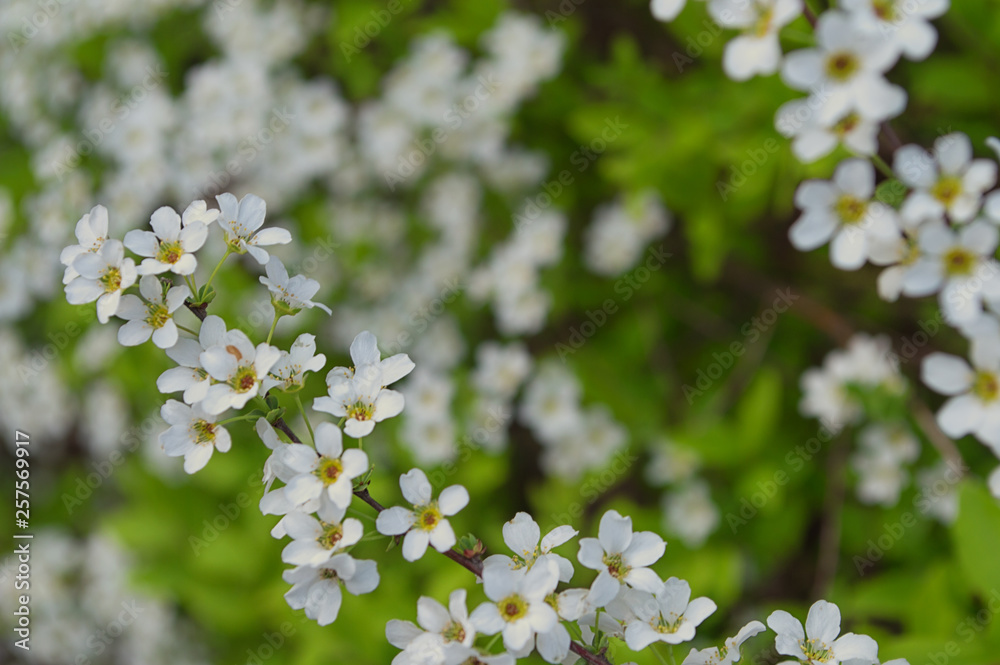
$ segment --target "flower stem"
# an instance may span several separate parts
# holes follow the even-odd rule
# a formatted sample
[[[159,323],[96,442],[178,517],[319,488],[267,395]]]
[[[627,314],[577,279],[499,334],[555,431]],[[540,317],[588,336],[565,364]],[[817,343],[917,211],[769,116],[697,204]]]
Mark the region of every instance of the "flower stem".
[[[187,327],[182,325],[175,322],[176,327],[181,330],[190,334],[196,338],[200,335],[197,332]]]
[[[315,446],[315,438],[314,433],[300,398],[298,392],[294,393],[294,398],[297,405],[308,430],[310,438]]]
[[[892,169],[883,158],[876,154],[872,154],[871,157],[873,164],[885,175],[889,178],[896,178],[895,174]]]
[[[269,345],[276,327],[277,323],[281,316],[281,313],[275,308],[275,315],[269,332],[265,343]]]
[[[227,248],[225,253],[211,274],[208,280],[205,285],[205,289],[211,285],[218,271],[226,259],[233,251],[231,247],[227,245]]]

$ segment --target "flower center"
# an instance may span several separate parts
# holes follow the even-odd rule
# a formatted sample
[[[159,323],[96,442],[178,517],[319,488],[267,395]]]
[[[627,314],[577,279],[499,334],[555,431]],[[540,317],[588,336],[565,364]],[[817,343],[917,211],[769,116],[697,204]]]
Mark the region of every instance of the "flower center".
[[[898,15],[898,11],[895,4],[895,0],[873,0],[872,4],[874,12],[879,19],[886,22],[896,22]]]
[[[991,402],[997,400],[1000,395],[1000,380],[996,374],[985,371],[978,371],[973,384],[972,392],[984,402]]]
[[[603,562],[612,576],[619,581],[623,582],[626,575],[630,572],[631,568],[623,563],[622,554],[606,554],[603,558]]]
[[[359,421],[367,421],[372,418],[374,409],[372,405],[360,400],[359,401],[347,409],[347,418]]]
[[[216,425],[203,420],[197,420],[192,424],[191,428],[194,435],[195,443],[210,443],[214,444]]]
[[[853,131],[860,123],[861,117],[855,112],[850,112],[833,126],[833,131],[838,137],[842,138],[847,134]]]
[[[528,611],[528,604],[519,594],[513,594],[498,602],[497,604],[501,617],[508,622],[513,622],[525,616]]]
[[[157,260],[163,263],[173,264],[180,260],[184,252],[179,241],[166,241],[160,243],[157,255]]]
[[[446,642],[464,642],[466,635],[465,629],[463,627],[460,623],[452,621],[441,631],[441,634],[444,638]]]
[[[339,580],[337,573],[333,569],[325,568],[320,571],[319,575],[320,579],[327,580]]]
[[[800,642],[800,645],[807,659],[812,661],[824,663],[829,661],[832,656],[831,650],[823,643],[815,639],[808,639]]]
[[[660,613],[656,625],[652,626],[656,632],[663,634],[671,634],[676,633],[680,626],[680,617],[672,613],[667,614],[669,618],[664,617],[662,613]]]
[[[119,268],[114,267],[110,267],[101,275],[100,280],[104,287],[106,293],[112,293],[120,289],[122,280]]]
[[[838,200],[836,204],[836,211],[841,220],[844,224],[851,225],[858,224],[865,216],[867,209],[867,202],[863,201],[848,194],[844,194]]]
[[[166,306],[158,303],[147,303],[148,315],[145,320],[148,325],[154,329],[158,329],[163,327],[171,317],[169,312]]]
[[[755,36],[759,38],[763,37],[770,33],[773,16],[773,7],[766,7],[761,11],[755,24],[752,31]]]
[[[845,81],[851,78],[860,68],[860,63],[854,54],[846,51],[833,52],[827,59],[826,64],[826,72],[828,77],[836,81]]]
[[[231,382],[231,386],[238,392],[246,392],[252,389],[257,384],[257,378],[253,369],[249,366],[240,366]]]
[[[329,523],[321,522],[324,532],[317,540],[321,547],[330,550],[335,548],[343,536],[343,530],[340,524],[334,523]]]
[[[948,275],[957,276],[966,276],[971,274],[976,263],[976,255],[962,247],[953,247],[942,256],[945,271]]]
[[[961,179],[954,176],[943,176],[936,182],[931,191],[933,197],[946,206],[950,206],[962,193],[962,183]]]
[[[331,458],[323,456],[315,473],[325,485],[330,485],[336,482],[342,473],[343,467],[341,460],[337,458]]]
[[[435,501],[425,506],[416,508],[417,515],[415,526],[421,530],[432,531],[442,519],[442,515]]]

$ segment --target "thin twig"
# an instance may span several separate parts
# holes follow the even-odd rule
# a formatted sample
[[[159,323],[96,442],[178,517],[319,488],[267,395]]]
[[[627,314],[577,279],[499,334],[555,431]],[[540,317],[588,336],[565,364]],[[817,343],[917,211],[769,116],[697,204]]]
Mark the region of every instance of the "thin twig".
[[[824,501],[822,521],[819,538],[817,563],[813,589],[813,598],[825,598],[836,575],[839,559],[842,524],[842,512],[846,494],[846,464],[851,442],[843,435],[835,438],[827,463],[827,487]]]

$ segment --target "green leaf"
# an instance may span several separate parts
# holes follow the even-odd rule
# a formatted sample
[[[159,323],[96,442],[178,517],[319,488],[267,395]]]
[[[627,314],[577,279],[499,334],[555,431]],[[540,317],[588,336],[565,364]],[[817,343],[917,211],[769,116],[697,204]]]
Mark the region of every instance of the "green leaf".
[[[992,591],[1000,588],[1000,513],[1000,505],[981,482],[969,479],[962,482],[959,488],[959,515],[951,531],[959,565],[971,587],[986,596]]]

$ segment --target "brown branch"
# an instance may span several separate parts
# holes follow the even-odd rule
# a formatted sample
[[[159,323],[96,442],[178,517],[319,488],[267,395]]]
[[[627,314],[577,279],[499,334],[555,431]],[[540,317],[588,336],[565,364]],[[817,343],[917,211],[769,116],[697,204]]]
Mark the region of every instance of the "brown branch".
[[[960,475],[964,475],[968,468],[963,459],[960,452],[952,439],[947,436],[940,428],[937,423],[934,415],[928,406],[919,399],[914,398],[911,402],[911,408],[914,417],[932,444],[938,451],[949,466],[957,470]]]
[[[819,537],[817,564],[813,588],[813,598],[823,598],[827,597],[838,567],[842,529],[842,514],[846,493],[846,466],[850,445],[849,439],[842,435],[835,439],[828,461],[826,476],[828,480],[824,502],[822,521]]]

